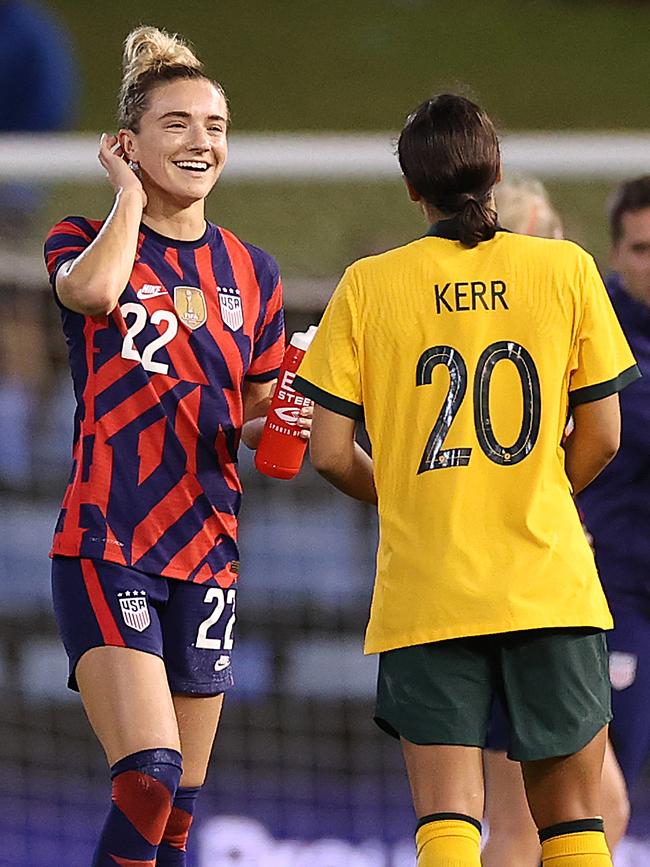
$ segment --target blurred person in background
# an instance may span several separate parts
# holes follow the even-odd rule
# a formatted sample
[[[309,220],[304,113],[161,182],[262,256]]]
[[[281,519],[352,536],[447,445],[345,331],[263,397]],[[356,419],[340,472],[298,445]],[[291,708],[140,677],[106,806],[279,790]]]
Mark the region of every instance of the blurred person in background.
[[[401,742],[417,816],[417,867],[479,867],[484,794],[482,756],[494,694],[502,691],[512,725],[511,755],[523,764],[526,793],[540,836],[544,867],[612,867],[601,816],[601,772],[611,714],[605,633],[613,623],[572,495],[590,483],[617,451],[619,432],[618,392],[639,375],[592,258],[573,243],[504,232],[497,223],[492,191],[500,178],[500,147],[490,118],[471,101],[448,93],[422,103],[407,119],[397,147],[409,194],[433,225],[422,239],[351,265],[336,289],[293,385],[317,403],[312,434],[311,461],[326,479],[350,496],[379,506],[380,545],[365,651],[380,654],[375,721]],[[364,418],[373,450],[372,458],[355,444],[355,427]],[[569,406],[573,408],[574,430],[564,437]]]
[[[559,239],[564,237],[563,225],[560,216],[551,203],[545,187],[539,180],[529,177],[514,177],[516,178],[501,181],[495,189],[495,203],[500,225],[513,232],[546,238]]]
[[[139,27],[125,39],[119,135],[102,135],[99,158],[116,193],[113,208],[104,221],[69,216],[50,231],[45,246],[46,263],[62,318],[77,402],[73,470],[55,532],[52,567],[54,610],[70,663],[70,687],[79,690],[88,717],[111,767],[113,802],[94,855],[93,867],[121,864],[184,865],[194,805],[204,781],[225,692],[233,683],[231,660],[238,574],[237,518],[242,494],[236,459],[240,439],[255,448],[284,350],[284,321],[279,270],[271,256],[205,219],[205,201],[226,165],[229,112],[223,88],[207,76],[187,43],[154,27]]]
[[[482,864],[486,867],[538,867],[541,853],[537,831],[528,807],[520,764],[506,758],[509,747],[509,721],[502,703],[498,699],[493,706],[493,713],[483,758],[486,783],[486,815],[489,825],[489,838],[482,852]],[[561,218],[551,203],[546,190],[541,182],[533,178],[523,177],[499,183],[495,191],[495,201],[500,225],[514,232],[549,238],[563,238],[563,229]],[[608,742],[603,767],[602,809],[608,845],[612,854],[625,832],[629,816],[629,804],[625,783],[610,742]],[[624,391],[625,398],[634,386]]]
[[[578,499],[587,526],[592,536],[597,563],[614,616],[615,628],[608,636],[614,715],[610,730],[612,743],[630,793],[634,791],[650,752],[650,174],[623,182],[609,206],[612,270],[605,279],[612,303],[644,376],[621,395],[622,432],[619,453],[611,465]]]
[[[20,134],[52,132],[70,128],[78,101],[78,76],[70,38],[64,27],[47,8],[36,3],[22,0],[0,0],[0,133]],[[23,242],[30,239],[33,213],[41,199],[41,188],[26,183],[14,184],[0,182],[0,237]]]
[[[13,490],[25,489],[33,480],[33,452],[40,428],[52,414],[46,401],[56,388],[50,357],[49,317],[44,309],[42,291],[36,286],[25,287],[19,283],[23,265],[20,256],[28,257],[35,246],[35,213],[43,201],[44,189],[40,183],[0,180],[0,294],[3,306],[3,316],[0,322],[0,440],[4,443],[0,458],[0,486]],[[0,134],[47,133],[70,127],[78,100],[78,76],[70,39],[64,27],[45,6],[22,0],[0,0]]]

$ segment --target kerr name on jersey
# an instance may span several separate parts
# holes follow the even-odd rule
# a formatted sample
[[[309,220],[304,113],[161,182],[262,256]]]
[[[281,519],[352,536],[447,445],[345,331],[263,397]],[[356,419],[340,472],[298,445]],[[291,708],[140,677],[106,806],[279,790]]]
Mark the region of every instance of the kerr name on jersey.
[[[495,311],[498,302],[505,310],[509,309],[505,296],[508,288],[503,280],[493,280],[488,283],[477,280],[469,282],[448,282],[444,284],[434,284],[436,313],[440,314],[444,310],[450,312],[456,312],[473,311],[479,309]]]

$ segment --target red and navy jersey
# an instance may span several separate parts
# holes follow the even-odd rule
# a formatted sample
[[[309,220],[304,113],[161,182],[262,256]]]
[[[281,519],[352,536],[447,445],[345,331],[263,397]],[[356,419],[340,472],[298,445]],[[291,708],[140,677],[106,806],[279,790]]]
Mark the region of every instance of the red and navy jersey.
[[[52,554],[109,560],[164,576],[224,586],[234,582],[238,571],[237,516],[242,495],[236,459],[243,420],[242,390],[246,380],[267,381],[276,378],[284,350],[284,325],[281,282],[273,257],[209,222],[203,236],[194,243],[169,239],[142,225],[133,271],[115,309],[108,316],[88,317],[60,306],[76,399],[72,472],[55,532]],[[47,267],[53,287],[58,269],[91,245],[103,223],[70,216],[51,229],[44,246]]]

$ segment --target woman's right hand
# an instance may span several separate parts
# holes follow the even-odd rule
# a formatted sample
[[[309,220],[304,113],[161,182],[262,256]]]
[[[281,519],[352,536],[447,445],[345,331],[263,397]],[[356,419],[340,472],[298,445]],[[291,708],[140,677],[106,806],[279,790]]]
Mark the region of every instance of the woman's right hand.
[[[117,137],[111,134],[103,133],[100,139],[100,146],[98,156],[100,162],[106,171],[108,179],[115,191],[138,192],[142,199],[143,209],[147,203],[147,197],[140,180],[136,173],[130,166]]]

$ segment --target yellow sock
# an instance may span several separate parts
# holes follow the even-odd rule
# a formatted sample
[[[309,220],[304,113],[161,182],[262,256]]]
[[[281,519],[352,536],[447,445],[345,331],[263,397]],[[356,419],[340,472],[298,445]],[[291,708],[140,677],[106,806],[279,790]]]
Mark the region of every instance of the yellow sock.
[[[612,867],[612,861],[603,831],[583,831],[558,835],[544,841],[542,845],[542,867]]]
[[[480,825],[475,826],[469,818],[432,819],[419,827],[416,833],[417,859],[417,867],[480,867]]]

